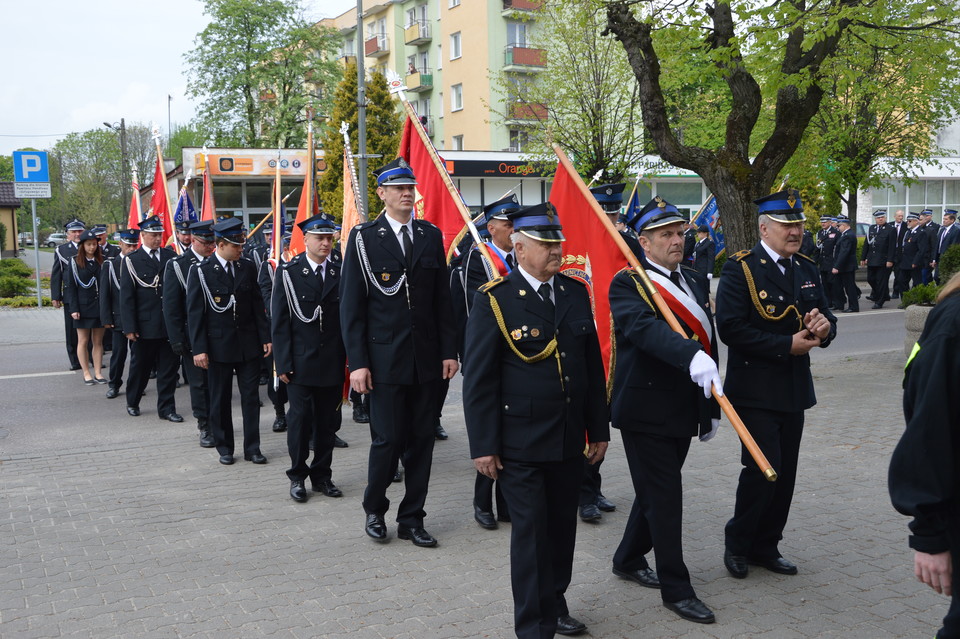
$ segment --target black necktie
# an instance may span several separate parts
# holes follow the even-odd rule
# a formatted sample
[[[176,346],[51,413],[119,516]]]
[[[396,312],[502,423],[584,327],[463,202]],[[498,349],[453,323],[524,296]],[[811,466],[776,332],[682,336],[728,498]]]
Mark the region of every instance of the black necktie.
[[[155,249],[150,251],[150,257],[156,261],[159,262],[157,251]]]
[[[781,258],[777,260],[778,264],[784,268],[784,275],[792,281],[792,260],[789,258]]]
[[[673,270],[669,276],[671,280],[678,288],[683,289],[681,282],[681,276],[679,272]]]
[[[544,282],[539,286],[538,291],[539,294],[545,303],[549,305],[551,309],[554,308],[554,304],[551,298],[551,287],[548,283]]]
[[[401,229],[403,250],[406,263],[406,268],[409,270],[412,266],[412,261],[413,245],[409,230],[407,226],[403,225]]]
[[[226,268],[227,274],[231,284],[235,283],[235,279],[234,275],[233,264],[230,260],[226,264]]]
[[[324,279],[323,274],[323,269],[324,271],[322,264],[316,268],[315,274],[321,289],[323,288]]]
[[[509,269],[511,270],[515,267],[513,255],[510,253],[508,253],[505,259],[505,261]]]

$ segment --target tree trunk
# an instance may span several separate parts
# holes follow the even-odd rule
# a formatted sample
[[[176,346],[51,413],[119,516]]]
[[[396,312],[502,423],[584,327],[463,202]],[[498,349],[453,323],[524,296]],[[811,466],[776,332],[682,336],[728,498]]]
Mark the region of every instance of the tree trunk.
[[[848,193],[847,202],[847,217],[850,219],[852,227],[855,231],[857,222],[858,188],[851,188]]]

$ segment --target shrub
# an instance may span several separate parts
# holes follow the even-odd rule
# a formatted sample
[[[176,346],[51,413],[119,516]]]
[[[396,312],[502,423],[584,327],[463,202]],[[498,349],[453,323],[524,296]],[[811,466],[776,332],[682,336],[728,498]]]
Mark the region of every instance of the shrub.
[[[16,297],[0,298],[0,306],[15,308],[27,308],[36,306],[36,296],[18,296]],[[51,306],[51,301],[49,297],[45,296],[41,298],[42,306]]]
[[[948,248],[943,254],[939,262],[938,261],[940,281],[945,284],[955,272],[960,271],[960,244],[956,244]]]
[[[718,278],[727,259],[727,251],[725,251],[721,254],[716,256],[714,269],[713,273],[715,278],[716,276]]]
[[[918,285],[902,293],[901,298],[901,308],[905,308],[911,305],[915,305],[930,306],[935,305],[937,296],[939,292],[939,287],[933,282],[930,283]]]
[[[33,270],[31,269],[19,259],[14,258],[10,259],[0,259],[0,276],[11,276],[25,278],[30,278],[33,274]]]
[[[28,281],[20,277],[8,275],[0,275],[0,297],[13,297],[25,295],[30,291],[30,286]]]

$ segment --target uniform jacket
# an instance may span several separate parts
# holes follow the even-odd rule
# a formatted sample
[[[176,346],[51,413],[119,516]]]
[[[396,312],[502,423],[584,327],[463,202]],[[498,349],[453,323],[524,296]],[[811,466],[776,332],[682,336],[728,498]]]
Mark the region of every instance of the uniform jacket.
[[[821,347],[829,345],[836,335],[836,317],[830,312],[817,270],[812,261],[798,254],[793,257],[793,282],[789,281],[759,242],[753,249],[737,253],[724,264],[716,299],[716,324],[719,336],[728,347],[728,360],[724,391],[734,405],[789,412],[803,411],[816,403],[809,354],[794,356],[790,354],[792,335],[802,329],[802,316],[815,308],[830,321],[831,329]],[[753,293],[748,283],[747,274],[753,279]]]
[[[112,244],[108,243],[104,245],[100,245],[101,250],[103,255],[105,259],[116,257],[122,254],[119,246]]]
[[[71,258],[68,264],[64,268],[64,288],[63,301],[68,313],[79,312],[81,319],[100,318],[99,291],[99,279],[102,266],[95,261],[86,263],[84,267],[77,267],[75,259]],[[89,288],[83,288],[89,283]],[[76,281],[78,277],[81,284]]]
[[[819,247],[818,258],[819,270],[829,272],[834,266],[834,259],[835,247],[840,235],[840,231],[830,226],[828,229],[820,229],[817,234]]]
[[[869,227],[868,234],[861,253],[861,261],[866,261],[868,267],[885,267],[887,262],[894,263],[896,255],[896,228],[891,224],[882,225],[874,224]]]
[[[189,350],[189,336],[187,324],[186,295],[186,286],[191,269],[202,261],[190,247],[181,255],[167,262],[165,270],[163,289],[163,314],[170,344],[182,344],[184,348]]]
[[[143,248],[139,248],[124,258],[124,277],[120,280],[121,284],[120,298],[124,301],[121,306],[121,324],[124,328],[125,333],[136,333],[145,339],[166,339],[167,335],[162,310],[162,291],[164,271],[167,262],[177,256],[173,250],[166,248],[159,248],[159,264]]]
[[[263,358],[263,345],[270,343],[270,329],[266,318],[264,304],[256,278],[255,267],[251,261],[242,259],[234,262],[234,281],[233,285],[215,253],[191,270],[188,280],[186,304],[191,350],[194,354],[206,353],[212,361],[227,363],[246,361]],[[216,312],[210,305],[211,301],[219,307],[228,306],[232,294],[236,303],[224,312]],[[202,274],[206,289],[201,285],[200,274]]]
[[[689,265],[689,262],[692,258],[694,247],[697,241],[696,229],[687,229],[684,233],[684,245],[683,262]]]
[[[801,242],[801,247],[799,252],[808,257],[815,258],[817,251],[816,243],[813,238],[813,235],[810,230],[804,229]]]
[[[689,364],[697,352],[705,349],[698,341],[687,339],[672,330],[652,303],[650,293],[632,269],[624,269],[613,278],[609,292],[611,310],[615,328],[616,356],[611,403],[612,426],[620,429],[681,438],[697,436],[711,430],[711,418],[719,418],[719,405],[712,399],[705,399],[701,388],[690,379]],[[719,345],[715,332],[709,300],[709,282],[704,275],[692,269],[681,267],[682,276],[694,293],[695,302],[706,312],[714,345],[712,356],[718,362]],[[690,328],[678,317],[687,335],[692,335]],[[649,271],[652,266],[644,259],[643,266]]]
[[[907,232],[909,232],[909,228],[906,221],[903,221],[898,230],[895,223],[890,223],[896,235],[895,267],[900,267],[901,257],[902,255],[904,238]]]
[[[937,238],[936,249],[936,260],[939,261],[943,253],[951,246],[955,244],[960,244],[960,227],[956,222],[948,227],[942,226]],[[943,238],[945,234],[946,239]]]
[[[925,267],[929,266],[929,262],[936,260],[938,251],[938,238],[941,225],[931,220],[931,221],[922,227],[927,237],[927,258],[923,265]]]
[[[322,285],[318,281],[304,253],[281,265],[276,274],[271,305],[271,326],[276,370],[278,374],[291,374],[291,383],[312,386],[339,386],[343,385],[346,354],[340,330],[340,267],[328,259]],[[311,319],[319,306],[321,312],[313,322],[304,322],[302,318]],[[287,290],[287,281],[291,290]]]
[[[268,260],[264,260],[258,269],[257,278],[258,285],[261,291],[261,295],[265,302],[267,319],[271,319],[271,301],[274,287],[275,273],[273,264]]]
[[[904,237],[900,266],[901,269],[908,270],[915,268],[921,268],[930,261],[929,255],[928,236],[920,226],[908,231]]]
[[[836,268],[841,273],[854,271],[858,269],[856,251],[857,239],[853,229],[848,229],[841,233],[835,247],[834,263],[833,268]]]
[[[258,271],[262,263],[268,258],[269,248],[266,244],[261,244],[250,241],[246,243],[242,252],[242,258],[249,260],[254,264],[256,271]]]
[[[50,279],[51,299],[55,301],[63,301],[63,289],[65,285],[64,277],[65,267],[69,267],[69,260],[77,254],[78,250],[78,246],[71,242],[66,242],[56,247],[54,252],[55,256],[52,265]]]
[[[714,270],[715,260],[715,244],[709,237],[701,241],[698,241],[694,248],[693,257],[693,269],[699,273],[705,275],[712,274]]]
[[[122,330],[121,311],[120,283],[123,277],[123,259],[119,255],[104,261],[101,268],[99,290],[100,313],[101,323],[113,325],[114,330]]]
[[[371,368],[374,386],[378,382],[404,385],[439,380],[442,376],[442,361],[457,358],[456,336],[442,236],[436,226],[421,220],[413,220],[413,250],[411,271],[407,273],[402,249],[384,214],[376,220],[355,227],[351,232],[348,251],[342,265],[341,296],[341,325],[350,369]],[[381,289],[395,289],[395,295],[386,295]],[[360,254],[361,243],[365,251],[365,257]]]
[[[467,324],[463,390],[464,413],[469,437],[471,458],[497,454],[506,459],[530,462],[560,461],[582,455],[586,437],[591,442],[609,441],[609,432],[604,371],[589,296],[583,284],[560,273],[554,277],[555,309],[551,309],[528,284],[518,269],[484,287],[483,292],[475,298],[473,310]],[[514,346],[525,358],[541,354],[556,336],[556,350],[539,361],[526,363],[512,350]],[[498,325],[494,309],[494,300],[503,318],[504,330]]]

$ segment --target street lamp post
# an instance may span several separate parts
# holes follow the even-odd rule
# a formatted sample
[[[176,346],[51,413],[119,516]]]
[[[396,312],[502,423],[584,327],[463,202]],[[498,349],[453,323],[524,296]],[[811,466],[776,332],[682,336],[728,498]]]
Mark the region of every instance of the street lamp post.
[[[121,176],[123,176],[128,168],[125,121],[122,117],[119,124],[115,123],[103,122],[106,127],[119,133],[121,150]],[[121,177],[122,194],[121,211],[126,206],[130,199],[128,195],[128,183],[126,177]]]

